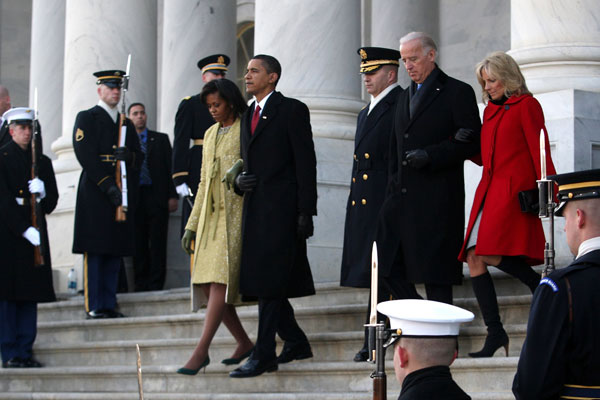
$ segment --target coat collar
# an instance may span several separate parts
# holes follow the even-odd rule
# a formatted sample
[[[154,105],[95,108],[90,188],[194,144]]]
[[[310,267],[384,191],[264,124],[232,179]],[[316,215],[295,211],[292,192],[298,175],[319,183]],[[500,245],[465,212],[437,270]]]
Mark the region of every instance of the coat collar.
[[[359,115],[357,123],[357,129],[355,141],[355,148],[357,148],[361,142],[369,133],[386,112],[388,112],[395,102],[402,89],[398,86],[397,86],[389,92],[385,97],[380,100],[370,113],[368,113],[369,104],[364,108]]]
[[[409,97],[406,111],[409,113],[408,115],[410,119],[409,126],[420,116],[439,95],[444,90],[448,77],[436,64],[435,75],[431,76],[431,81],[426,80],[423,85],[423,87],[418,91],[423,91],[420,95],[420,99],[417,105],[413,109],[411,118],[410,114],[410,89],[405,91],[407,97]]]
[[[484,115],[483,117],[484,121],[488,120],[494,117],[499,111],[504,110],[509,110],[513,106],[519,103],[528,97],[533,96],[530,94],[524,94],[519,96],[512,96],[507,99],[505,103],[500,105],[489,102],[488,103],[485,109]]]
[[[254,107],[255,102],[249,107],[246,113],[246,118],[248,123],[244,125],[246,125],[245,133],[250,136],[250,143],[258,137],[265,128],[275,117],[277,113],[278,107],[282,103],[283,96],[280,92],[274,91],[271,95],[267,101],[263,110],[260,118],[255,130],[254,134],[250,134],[250,124]]]

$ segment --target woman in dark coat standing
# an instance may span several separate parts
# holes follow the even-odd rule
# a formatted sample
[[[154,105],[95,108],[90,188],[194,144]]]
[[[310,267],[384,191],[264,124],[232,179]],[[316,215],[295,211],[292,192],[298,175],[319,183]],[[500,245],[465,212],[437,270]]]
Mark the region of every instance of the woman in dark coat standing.
[[[542,225],[537,215],[521,211],[519,193],[535,189],[537,181],[541,175],[540,150],[540,131],[544,132],[544,141],[548,175],[555,174],[541,106],[528,90],[523,76],[516,62],[508,55],[502,52],[495,52],[488,56],[476,66],[476,74],[483,91],[483,100],[487,105],[484,112],[481,134],[481,159],[483,167],[482,177],[475,194],[466,235],[459,259],[468,263],[474,291],[488,331],[482,351],[468,354],[472,357],[491,357],[499,347],[504,347],[507,355],[509,340],[500,320],[495,288],[487,267],[491,265],[519,279],[533,292],[539,283],[540,277],[530,266],[542,263],[545,240]]]

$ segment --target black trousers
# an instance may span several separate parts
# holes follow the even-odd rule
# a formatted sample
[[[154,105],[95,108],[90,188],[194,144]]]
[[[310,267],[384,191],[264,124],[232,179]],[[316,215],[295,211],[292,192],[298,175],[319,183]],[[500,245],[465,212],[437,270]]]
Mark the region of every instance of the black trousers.
[[[167,206],[161,207],[154,197],[152,187],[147,185],[141,186],[135,217],[135,255],[133,259],[135,291],[162,290],[166,276],[166,252],[169,214]]]
[[[258,360],[265,361],[269,361],[276,358],[276,348],[275,335],[277,334],[283,340],[292,344],[296,343],[309,342],[305,334],[297,323],[292,306],[287,298],[259,298],[259,319],[258,336],[255,345],[255,349],[252,358]]]

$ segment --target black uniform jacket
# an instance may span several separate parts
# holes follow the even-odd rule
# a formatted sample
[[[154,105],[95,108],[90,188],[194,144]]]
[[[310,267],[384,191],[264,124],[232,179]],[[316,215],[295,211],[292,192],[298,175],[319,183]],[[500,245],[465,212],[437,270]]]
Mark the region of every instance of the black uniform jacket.
[[[175,119],[173,150],[173,178],[175,187],[185,182],[195,195],[198,188],[202,163],[202,145],[193,145],[190,149],[190,140],[204,139],[204,135],[206,130],[215,123],[206,106],[201,100],[200,94],[184,98],[181,102],[178,108]]]
[[[316,187],[316,161],[308,108],[305,104],[295,99],[284,97],[280,92],[273,92],[266,103],[254,134],[250,134],[250,125],[254,107],[253,103],[241,118],[241,152],[246,172],[257,176],[258,182],[253,191],[244,194],[242,233],[242,253],[240,283],[240,292],[247,297],[297,297],[315,294],[313,281],[307,256],[306,240],[296,238],[298,213],[316,215],[317,192]]]
[[[0,148],[2,147],[11,141],[12,141],[12,139],[10,135],[7,121],[3,121],[3,122],[0,128]]]
[[[145,156],[152,181],[152,190],[154,197],[160,207],[167,208],[169,198],[178,198],[173,181],[170,176],[172,157],[172,148],[168,137],[166,134],[148,130],[146,154]]]
[[[52,280],[51,263],[47,231],[42,229],[41,237],[45,242],[45,247],[47,251],[43,254],[45,265],[35,267],[33,257],[34,247],[21,235],[32,225],[31,216],[31,208],[29,201],[31,197],[28,187],[28,182],[31,178],[31,151],[24,151],[12,140],[0,149],[0,300],[46,302],[56,300]],[[58,191],[51,161],[48,157],[41,155],[38,162],[38,176],[44,183],[46,195],[40,202],[42,214],[36,216],[39,225],[45,227],[45,215],[51,213],[56,206],[58,199]],[[25,199],[26,204],[20,206],[17,202],[16,197]]]
[[[377,103],[371,113],[367,115],[369,104],[358,114],[351,184],[351,188],[347,203],[341,273],[341,285],[353,287],[370,287],[371,276],[370,265],[372,244],[377,225],[377,217],[384,200],[388,176],[389,145],[394,111],[397,98],[403,89],[396,87]]]
[[[445,284],[460,284],[462,276],[462,264],[457,259],[463,241],[464,225],[464,179],[463,168],[464,160],[479,153],[479,143],[464,144],[455,140],[454,136],[459,128],[469,128],[479,134],[481,126],[477,105],[473,89],[465,83],[452,78],[436,68],[426,80],[419,91],[420,101],[413,105],[412,117],[410,111],[412,94],[416,91],[416,84],[411,82],[411,87],[400,94],[397,102],[390,145],[390,181],[378,221],[377,238],[380,272],[381,276],[399,275],[414,283]],[[405,160],[405,152],[416,149],[424,149],[430,157],[429,165],[421,169],[410,168]],[[360,155],[359,160],[363,161],[366,156]]]
[[[521,353],[512,389],[516,399],[558,399],[565,384],[600,387],[600,250],[595,250],[580,257],[567,267],[556,271],[541,281],[533,296],[526,337]]]
[[[75,154],[82,167],[77,194],[73,246],[73,253],[89,253],[119,256],[134,255],[134,216],[139,184],[139,170],[144,156],[140,149],[138,137],[131,121],[127,120],[126,146],[133,154],[132,162],[127,167],[128,209],[126,222],[115,222],[116,207],[112,205],[106,193],[109,187],[116,185],[115,176],[115,162],[110,159],[118,142],[118,125],[101,106],[97,106],[78,113],[73,130],[73,143]]]
[[[415,371],[406,376],[403,382],[401,392],[398,400],[469,400],[471,399],[453,380],[448,366],[434,366]]]

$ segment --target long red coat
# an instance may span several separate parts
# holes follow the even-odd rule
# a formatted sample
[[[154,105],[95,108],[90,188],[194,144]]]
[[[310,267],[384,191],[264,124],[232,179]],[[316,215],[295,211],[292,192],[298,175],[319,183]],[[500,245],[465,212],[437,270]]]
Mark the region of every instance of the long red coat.
[[[459,256],[459,260],[466,261],[466,245],[479,211],[483,206],[481,221],[475,251],[476,255],[486,255],[525,256],[530,265],[542,264],[545,239],[543,229],[539,217],[520,211],[518,192],[536,188],[536,181],[541,176],[540,153],[540,129],[546,132],[543,111],[538,101],[531,95],[511,96],[503,105],[496,105],[490,102],[484,111],[481,133],[481,158],[483,166],[482,177],[475,194],[465,240]],[[547,133],[545,133],[547,175],[556,174],[551,157]]]

